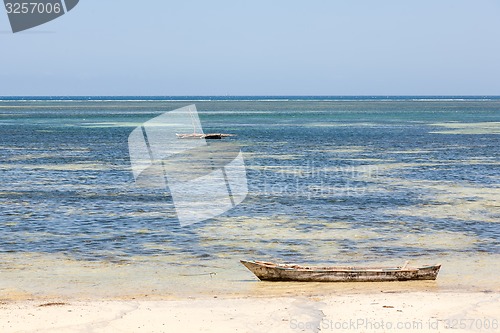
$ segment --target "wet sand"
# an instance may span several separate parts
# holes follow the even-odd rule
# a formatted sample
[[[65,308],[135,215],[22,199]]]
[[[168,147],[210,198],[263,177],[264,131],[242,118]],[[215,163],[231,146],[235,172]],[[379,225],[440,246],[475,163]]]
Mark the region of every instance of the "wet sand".
[[[80,300],[94,301],[139,298],[161,300],[174,298],[205,297],[217,296],[222,297],[259,297],[263,295],[274,297],[305,296],[312,297],[338,293],[371,293],[389,290],[403,292],[493,292],[500,293],[498,278],[500,274],[499,255],[478,253],[470,254],[457,252],[465,241],[461,239],[446,246],[455,246],[457,251],[454,255],[445,256],[441,255],[409,261],[412,266],[441,263],[442,267],[436,281],[421,281],[374,283],[285,283],[261,282],[239,262],[237,257],[197,264],[187,263],[183,265],[170,261],[168,257],[140,258],[124,263],[109,263],[75,260],[68,256],[41,254],[3,254],[0,258],[0,301],[48,300],[61,298],[67,301]],[[401,260],[379,260],[378,265],[401,265],[405,261]],[[362,230],[358,230],[359,237],[363,237]],[[442,241],[448,241],[444,234]]]

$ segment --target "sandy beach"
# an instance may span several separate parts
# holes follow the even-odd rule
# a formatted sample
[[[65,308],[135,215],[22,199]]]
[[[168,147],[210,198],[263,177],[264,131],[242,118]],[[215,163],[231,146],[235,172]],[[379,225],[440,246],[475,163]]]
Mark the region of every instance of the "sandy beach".
[[[2,302],[0,313],[0,332],[7,332],[335,332],[482,332],[499,332],[500,292],[405,292],[386,289],[376,293],[361,294],[357,293],[343,293],[318,296],[260,297],[237,297],[223,296],[162,300],[131,299],[125,300],[94,301],[36,300]]]

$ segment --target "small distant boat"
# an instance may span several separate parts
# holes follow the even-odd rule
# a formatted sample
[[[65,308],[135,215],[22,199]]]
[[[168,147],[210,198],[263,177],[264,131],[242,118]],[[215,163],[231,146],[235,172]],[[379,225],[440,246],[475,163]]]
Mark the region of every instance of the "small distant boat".
[[[221,139],[225,137],[234,136],[233,134],[214,133],[204,134],[201,128],[201,125],[198,124],[198,126],[200,131],[201,132],[197,133],[197,126],[196,124],[200,122],[198,121],[200,120],[196,121],[191,109],[189,109],[189,114],[191,118],[193,128],[193,132],[191,133],[186,133],[180,134],[176,133],[177,138],[182,139]]]
[[[189,134],[176,134],[177,137],[181,139],[221,139],[224,137],[234,136],[233,134],[213,133],[207,134],[195,133],[191,133]]]
[[[289,281],[312,282],[371,282],[394,281],[425,280],[436,280],[441,264],[417,267],[409,267],[407,261],[403,266],[389,267],[363,267],[345,266],[323,267],[315,267],[286,264],[277,264],[269,262],[240,260],[240,262],[261,280],[266,281]]]

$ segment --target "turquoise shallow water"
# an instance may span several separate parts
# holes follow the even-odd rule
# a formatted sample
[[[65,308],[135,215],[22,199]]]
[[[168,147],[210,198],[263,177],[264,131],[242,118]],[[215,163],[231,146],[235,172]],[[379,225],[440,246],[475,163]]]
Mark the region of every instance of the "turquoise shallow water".
[[[37,271],[60,259],[96,267],[118,265],[143,269],[149,265],[169,272],[182,281],[199,273],[228,271],[234,280],[252,279],[238,264],[238,259],[247,258],[308,263],[342,263],[420,261],[476,262],[480,267],[500,254],[500,98],[372,98],[368,97],[320,98],[203,98],[195,100],[184,98],[107,98],[102,100],[45,98],[0,100],[0,250],[11,281],[3,289],[15,288],[21,270]],[[128,136],[135,127],[160,114],[193,103],[197,105],[204,132],[223,132],[237,135],[224,140],[241,145],[247,170],[249,193],[243,203],[216,218],[186,227],[179,227],[169,192],[135,187],[128,152]],[[499,273],[496,267],[484,267],[488,276]],[[76,280],[85,278],[68,268]]]

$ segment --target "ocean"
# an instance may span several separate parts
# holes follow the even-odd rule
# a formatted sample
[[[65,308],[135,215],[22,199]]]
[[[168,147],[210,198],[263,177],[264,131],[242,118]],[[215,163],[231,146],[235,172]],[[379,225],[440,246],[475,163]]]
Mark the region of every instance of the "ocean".
[[[133,97],[0,97],[0,295],[4,298],[27,298],[36,296],[67,295],[118,297],[137,295],[159,296],[196,293],[280,292],[282,284],[259,283],[239,262],[240,258],[311,264],[361,264],[444,263],[437,281],[399,284],[406,288],[499,290],[500,226],[500,97],[484,96],[282,96],[231,97],[225,96]],[[235,136],[210,141],[209,145],[235,144],[242,150],[249,192],[243,202],[216,217],[186,226],[180,226],[169,190],[138,187],[134,181],[128,143],[130,133],[145,122],[163,113],[195,103],[205,133],[229,133]],[[299,284],[307,292],[321,287]],[[337,288],[365,288],[350,283]]]

